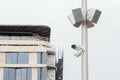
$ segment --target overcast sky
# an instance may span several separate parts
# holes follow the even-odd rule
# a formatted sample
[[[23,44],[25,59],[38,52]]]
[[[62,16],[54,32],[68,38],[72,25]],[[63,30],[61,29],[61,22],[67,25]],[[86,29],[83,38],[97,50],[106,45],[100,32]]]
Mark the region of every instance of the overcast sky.
[[[81,61],[81,57],[77,58],[72,54],[76,53],[70,48],[71,44],[82,44],[80,43],[81,37],[81,30],[80,28],[76,28],[72,26],[67,17],[71,12],[71,10],[76,8],[81,7],[81,1],[79,0],[0,0],[0,24],[26,24],[45,25],[50,26],[52,30],[51,37],[51,42],[57,49],[60,48],[64,48],[64,80],[81,80],[81,65],[80,67]],[[102,11],[102,14],[97,25],[95,25],[95,27],[88,29],[88,34],[89,56],[89,80],[120,80],[120,41],[120,21],[120,1],[118,0],[88,0],[88,9],[93,8],[94,8],[98,9]]]

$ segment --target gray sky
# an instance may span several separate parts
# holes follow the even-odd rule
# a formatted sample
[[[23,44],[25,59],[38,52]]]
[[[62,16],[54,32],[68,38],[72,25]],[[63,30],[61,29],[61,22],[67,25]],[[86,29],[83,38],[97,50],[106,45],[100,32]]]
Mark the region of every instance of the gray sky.
[[[70,48],[71,44],[80,44],[81,36],[80,28],[76,28],[72,26],[67,17],[71,12],[71,9],[77,8],[81,6],[81,1],[79,0],[0,0],[0,24],[30,24],[47,25],[51,27],[52,29],[51,39],[51,43],[60,48],[64,47],[65,56],[63,57],[65,58],[64,63],[64,80],[81,80],[81,68],[80,66],[81,62],[81,57],[77,58],[72,55],[76,52]],[[119,64],[120,58],[120,46],[119,48],[120,42],[120,26],[119,28],[120,11],[119,6],[120,8],[120,1],[118,0],[88,0],[88,9],[93,8],[94,8],[98,9],[102,11],[102,15],[98,23],[95,27],[91,28],[88,31],[89,41],[89,80],[120,80],[120,62]]]

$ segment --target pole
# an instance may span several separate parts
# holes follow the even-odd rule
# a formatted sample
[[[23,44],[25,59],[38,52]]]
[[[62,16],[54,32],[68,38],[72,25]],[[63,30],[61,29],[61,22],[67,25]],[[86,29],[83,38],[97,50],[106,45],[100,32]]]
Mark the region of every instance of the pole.
[[[86,20],[87,8],[87,0],[82,0],[82,10],[84,18],[84,19],[81,29],[81,36],[82,42],[81,42],[83,47],[85,48],[85,52],[82,54],[81,63],[82,77],[81,75],[82,79],[80,80],[88,80],[88,45],[87,32],[87,27],[86,23],[88,22],[86,22],[87,18]]]

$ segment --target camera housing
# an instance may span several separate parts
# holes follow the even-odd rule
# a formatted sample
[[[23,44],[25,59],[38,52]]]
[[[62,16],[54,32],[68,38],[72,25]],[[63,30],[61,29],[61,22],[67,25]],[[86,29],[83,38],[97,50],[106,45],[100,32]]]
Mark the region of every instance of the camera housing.
[[[72,46],[71,44],[71,48],[77,51],[74,55],[74,56],[78,57],[83,54],[85,50],[81,47],[78,45],[73,44]]]
[[[83,51],[82,50],[78,50],[74,55],[74,56],[78,57],[82,55],[83,53]]]
[[[77,50],[81,50],[82,48],[78,45],[73,44],[72,46],[71,44],[71,48]]]

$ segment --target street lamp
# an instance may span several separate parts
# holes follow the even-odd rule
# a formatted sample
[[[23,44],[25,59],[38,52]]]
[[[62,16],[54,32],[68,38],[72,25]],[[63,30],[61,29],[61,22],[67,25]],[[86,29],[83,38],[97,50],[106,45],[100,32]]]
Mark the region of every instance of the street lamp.
[[[82,0],[82,8],[73,9],[72,12],[72,14],[68,16],[68,19],[71,21],[72,25],[78,28],[81,26],[81,43],[82,47],[74,45],[71,46],[72,48],[76,50],[76,52],[75,56],[78,57],[81,55],[81,66],[82,80],[88,80],[88,33],[87,35],[88,31],[87,32],[88,28],[94,27],[94,22],[96,25],[98,21],[101,14],[101,11],[100,11],[96,9],[89,9],[87,12],[87,0]]]

